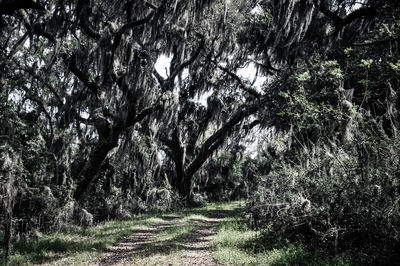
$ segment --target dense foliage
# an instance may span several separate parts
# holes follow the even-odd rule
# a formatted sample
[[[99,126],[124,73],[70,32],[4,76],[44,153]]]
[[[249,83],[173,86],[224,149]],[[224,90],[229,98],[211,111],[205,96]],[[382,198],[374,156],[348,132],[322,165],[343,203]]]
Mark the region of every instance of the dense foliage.
[[[55,230],[77,223],[87,226],[113,218],[125,219],[142,212],[157,211],[214,201],[249,198],[248,222],[256,228],[266,228],[286,238],[368,255],[364,260],[394,260],[400,242],[399,175],[399,98],[400,58],[399,54],[400,6],[397,0],[270,0],[248,1],[204,0],[183,1],[167,0],[141,1],[28,0],[0,1],[0,185],[1,231],[4,237],[5,260],[13,238],[33,237],[38,231]]]
[[[271,171],[261,173],[258,185],[251,196],[249,221],[254,226],[268,228],[291,239],[314,242],[316,246],[334,247],[336,251],[349,249],[357,252],[363,263],[390,263],[397,260],[400,239],[397,226],[400,222],[399,195],[399,160],[398,113],[399,73],[397,67],[399,60],[398,38],[399,34],[399,5],[369,1],[360,8],[370,8],[381,6],[383,10],[372,9],[378,17],[360,19],[330,35],[331,44],[323,50],[318,49],[317,43],[311,42],[314,36],[313,19],[316,24],[319,18],[314,16],[301,44],[307,47],[310,41],[317,49],[307,51],[307,59],[300,56],[293,64],[289,63],[280,70],[269,86],[271,101],[263,115],[264,122],[274,125],[273,133],[263,147],[265,153],[274,158]],[[352,3],[342,2],[346,14],[352,9]],[[362,253],[369,255],[363,258]]]

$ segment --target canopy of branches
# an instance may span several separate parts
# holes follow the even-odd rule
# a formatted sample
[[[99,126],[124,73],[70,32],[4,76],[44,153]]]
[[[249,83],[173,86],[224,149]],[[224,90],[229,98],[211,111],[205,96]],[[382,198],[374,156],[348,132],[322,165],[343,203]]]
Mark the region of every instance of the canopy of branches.
[[[252,201],[249,222],[255,226],[272,226],[286,235],[302,234],[327,244],[353,247],[365,241],[378,242],[391,238],[390,252],[399,242],[399,180],[399,100],[400,56],[399,47],[400,25],[400,6],[398,0],[254,0],[250,1],[210,0],[140,0],[88,0],[0,0],[0,165],[1,171],[0,190],[1,216],[7,251],[10,244],[12,230],[26,233],[36,228],[49,230],[77,221],[90,223],[152,210],[164,210],[178,206],[200,204],[202,200],[222,200],[244,197]],[[278,206],[288,204],[284,211],[265,205]]]

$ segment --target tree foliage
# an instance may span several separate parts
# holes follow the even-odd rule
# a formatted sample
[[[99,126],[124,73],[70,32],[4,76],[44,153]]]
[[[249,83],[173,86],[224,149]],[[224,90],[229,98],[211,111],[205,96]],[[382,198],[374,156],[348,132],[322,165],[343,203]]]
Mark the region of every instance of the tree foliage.
[[[369,248],[388,239],[392,240],[383,253],[388,254],[399,242],[396,225],[399,218],[398,201],[398,100],[400,64],[399,51],[399,3],[395,0],[272,0],[250,1],[201,0],[107,1],[59,0],[0,1],[0,75],[1,162],[2,176],[1,183],[2,220],[7,251],[13,231],[27,235],[35,229],[48,230],[66,226],[73,221],[87,225],[114,217],[127,218],[136,213],[154,210],[160,211],[186,204],[196,204],[203,200],[222,200],[250,196],[250,222],[257,227],[271,227],[287,236],[301,235],[314,241],[339,248]],[[240,74],[243,69],[251,74],[252,81]]]
[[[288,32],[290,39],[284,37],[285,48],[297,42],[302,52],[294,56],[284,51],[278,51],[279,59],[274,62],[282,66],[268,87],[270,94],[270,104],[263,113],[263,123],[274,126],[274,133],[264,147],[266,154],[274,159],[271,170],[263,173],[258,187],[253,192],[249,220],[254,226],[269,227],[291,238],[303,239],[332,247],[336,250],[347,249],[369,253],[368,261],[395,261],[400,238],[395,232],[400,215],[397,202],[398,194],[398,133],[398,74],[396,68],[398,57],[398,3],[389,1],[366,1],[359,4],[349,1],[319,1],[312,1],[314,5],[312,19],[308,27],[301,27],[298,31],[305,31],[304,35]],[[266,12],[275,18],[267,22],[281,25],[280,13],[274,13],[276,6],[267,4]],[[285,15],[288,24],[295,23],[306,10],[294,8],[291,16]],[[324,43],[315,41],[316,31],[330,24],[333,30],[325,32]],[[260,31],[260,25],[265,25],[262,14],[261,19],[251,25],[252,30],[245,34],[267,34]],[[270,61],[275,59],[268,56],[269,51],[261,50]],[[252,49],[259,49],[257,39]]]

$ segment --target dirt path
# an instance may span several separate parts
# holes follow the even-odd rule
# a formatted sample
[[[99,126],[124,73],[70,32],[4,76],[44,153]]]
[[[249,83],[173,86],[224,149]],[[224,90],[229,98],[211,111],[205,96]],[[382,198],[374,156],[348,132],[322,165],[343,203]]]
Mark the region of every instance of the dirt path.
[[[237,214],[238,210],[229,211],[223,210],[211,210],[198,213],[191,213],[180,216],[169,216],[163,217],[161,222],[124,239],[108,250],[104,258],[99,261],[96,265],[220,265],[213,256],[211,248],[211,241],[217,230],[217,225],[227,217]]]
[[[190,234],[188,236],[184,251],[181,255],[179,265],[220,265],[213,256],[211,249],[211,241],[213,237],[216,232],[217,226],[224,218],[210,218],[206,220],[198,222],[196,230]]]
[[[167,228],[174,226],[179,222],[180,217],[171,217],[171,219],[166,219],[159,223],[141,231],[129,237],[125,238],[114,246],[109,249],[105,256],[97,265],[130,265],[130,259],[135,256],[141,256],[146,254],[149,248],[155,241],[155,239],[159,233]]]

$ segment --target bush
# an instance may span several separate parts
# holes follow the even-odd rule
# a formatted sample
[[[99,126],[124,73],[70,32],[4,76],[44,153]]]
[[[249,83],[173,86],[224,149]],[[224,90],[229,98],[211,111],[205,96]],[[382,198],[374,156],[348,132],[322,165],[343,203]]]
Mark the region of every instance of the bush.
[[[272,227],[277,234],[282,234],[287,237],[307,240],[316,244],[334,248],[334,250],[349,249],[365,252],[375,258],[392,258],[396,255],[394,251],[399,247],[400,239],[399,226],[400,222],[399,189],[400,166],[399,162],[400,150],[400,138],[379,138],[358,132],[354,140],[355,145],[337,145],[333,143],[322,145],[315,145],[307,151],[303,150],[298,158],[303,158],[297,164],[279,161],[274,164],[273,169],[269,174],[259,177],[257,188],[253,191],[249,205],[248,221],[252,227]]]

